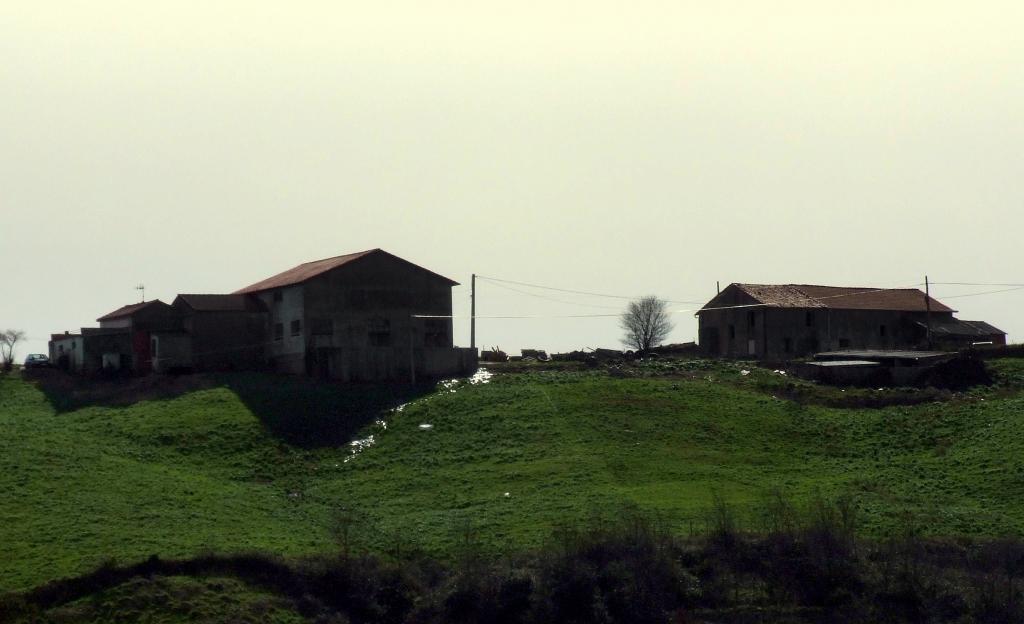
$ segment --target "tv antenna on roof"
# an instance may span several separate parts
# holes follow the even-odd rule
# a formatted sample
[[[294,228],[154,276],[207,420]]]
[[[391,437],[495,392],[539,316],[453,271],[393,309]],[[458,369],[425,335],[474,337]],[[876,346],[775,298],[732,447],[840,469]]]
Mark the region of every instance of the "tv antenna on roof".
[[[145,302],[145,288],[144,284],[140,283],[135,288],[135,290],[141,291],[142,302]]]

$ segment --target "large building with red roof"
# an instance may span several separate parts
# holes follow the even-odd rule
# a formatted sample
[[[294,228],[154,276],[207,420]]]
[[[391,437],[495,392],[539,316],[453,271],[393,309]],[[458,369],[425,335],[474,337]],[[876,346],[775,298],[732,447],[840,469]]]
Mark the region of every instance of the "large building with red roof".
[[[959,348],[976,344],[1005,344],[1005,332],[983,322],[958,320],[953,316],[955,311],[916,288],[843,287],[789,284],[777,285],[732,283],[698,311],[700,349],[704,355],[714,356],[785,360],[824,351],[863,349]]]
[[[454,347],[452,332],[452,288],[457,282],[380,249],[375,249],[304,263],[241,289],[232,294],[255,297],[268,311],[267,362],[276,370],[347,380],[381,380],[458,374],[476,366],[475,352]]]

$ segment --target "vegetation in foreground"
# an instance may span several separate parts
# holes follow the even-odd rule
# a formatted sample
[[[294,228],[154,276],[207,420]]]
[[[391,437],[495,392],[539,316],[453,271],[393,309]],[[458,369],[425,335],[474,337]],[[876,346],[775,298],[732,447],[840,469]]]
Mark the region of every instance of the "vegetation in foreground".
[[[202,556],[181,560],[150,559],[131,566],[106,565],[85,576],[50,583],[26,593],[0,597],[0,619],[16,622],[53,621],[71,623],[118,621],[180,622],[189,621],[427,623],[694,623],[957,622],[1011,623],[1024,619],[1024,544],[1018,540],[950,541],[920,538],[910,523],[900,535],[883,542],[860,540],[855,535],[856,513],[847,501],[816,500],[799,510],[785,499],[774,495],[759,509],[768,530],[756,537],[738,533],[731,507],[718,500],[709,512],[709,535],[682,540],[646,516],[627,514],[582,528],[562,527],[553,534],[542,549],[496,561],[484,558],[473,540],[464,541],[453,561],[443,563],[421,555],[385,560],[368,555],[323,557],[289,562],[267,555]]]
[[[526,368],[479,385],[462,381],[434,390],[406,388],[406,407],[392,412],[392,390],[345,386],[313,386],[304,380],[258,375],[191,378],[173,392],[137,391],[135,385],[83,396],[10,376],[0,378],[0,539],[6,554],[0,561],[0,590],[25,590],[54,579],[81,574],[110,559],[124,562],[259,550],[290,557],[336,552],[340,538],[351,554],[373,553],[398,559],[413,555],[455,561],[468,531],[482,554],[510,556],[542,545],[554,527],[629,507],[657,517],[672,536],[706,532],[707,510],[715,494],[729,503],[741,528],[759,529],[756,509],[765,492],[778,488],[798,503],[820,496],[849,498],[859,517],[862,536],[883,540],[899,532],[909,516],[922,535],[996,537],[1019,533],[1024,523],[1024,467],[1020,467],[1023,366],[1019,360],[993,361],[999,384],[965,393],[825,389],[740,363],[662,362],[642,364],[612,378],[605,370]],[[357,429],[361,445],[336,445]],[[857,404],[885,405],[887,401],[918,404],[856,409]]]

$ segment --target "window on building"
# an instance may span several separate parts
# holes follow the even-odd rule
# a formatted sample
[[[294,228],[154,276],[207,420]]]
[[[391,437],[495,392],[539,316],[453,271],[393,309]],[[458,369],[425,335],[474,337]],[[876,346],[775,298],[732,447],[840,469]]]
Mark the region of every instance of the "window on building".
[[[369,342],[371,346],[391,346],[391,329],[389,319],[379,318],[370,320],[368,327]]]
[[[813,327],[815,324],[815,316],[813,312],[808,311],[805,315],[805,327]]]
[[[279,341],[283,339],[283,323],[274,323],[274,340]]]
[[[756,324],[756,313],[752,310],[748,312],[748,323],[750,327],[754,327]]]
[[[884,325],[880,325],[879,328],[879,335],[882,337],[886,337],[887,333],[887,327]]]
[[[292,336],[297,336],[301,334],[301,320],[292,320],[290,324],[290,332]]]
[[[272,296],[273,302],[278,303],[283,301],[283,295],[282,291],[278,290],[274,291]]]
[[[730,324],[728,327],[729,329],[729,338],[731,339],[735,339],[736,335],[735,326]]]
[[[310,319],[310,333],[313,335],[334,335],[332,319],[326,319],[320,318],[318,319]]]
[[[448,322],[443,319],[426,319],[424,327],[424,345],[430,347],[446,347],[451,345],[448,336]]]
[[[791,353],[792,351],[792,339],[788,337],[784,338],[784,352],[787,353]]]

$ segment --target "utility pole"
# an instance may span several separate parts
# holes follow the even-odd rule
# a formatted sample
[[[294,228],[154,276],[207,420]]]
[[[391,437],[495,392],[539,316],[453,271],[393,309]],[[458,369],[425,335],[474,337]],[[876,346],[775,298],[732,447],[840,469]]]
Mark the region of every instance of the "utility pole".
[[[416,385],[415,357],[415,317],[410,314],[410,329],[409,336],[410,358],[410,384]]]
[[[719,294],[720,294],[720,282],[718,281],[716,281],[716,295]]]
[[[931,314],[930,297],[930,289],[928,276],[926,274],[925,279],[926,292],[925,290],[926,324],[927,345],[929,350],[933,349],[932,336]]]
[[[475,313],[476,293],[476,276],[474,272],[471,279],[471,346],[472,350],[476,348],[475,335],[476,334],[475,327],[476,317]]]
[[[135,290],[141,291],[141,301],[145,303],[145,288],[144,284],[140,283],[135,288]]]

